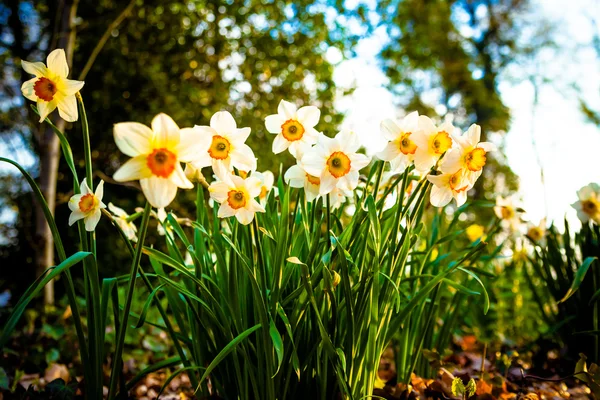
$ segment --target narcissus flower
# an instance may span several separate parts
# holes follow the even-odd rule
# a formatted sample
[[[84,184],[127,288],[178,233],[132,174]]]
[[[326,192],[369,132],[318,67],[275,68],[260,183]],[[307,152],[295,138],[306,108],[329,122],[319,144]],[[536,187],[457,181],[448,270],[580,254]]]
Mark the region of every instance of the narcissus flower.
[[[36,102],[40,118],[39,123],[43,122],[48,115],[57,107],[60,117],[69,122],[75,122],[78,118],[77,103],[75,95],[84,85],[84,81],[71,80],[67,79],[69,71],[65,53],[63,49],[56,49],[49,54],[47,58],[47,66],[42,62],[35,62],[21,61],[23,69],[30,74],[35,75],[35,77],[23,83],[21,89],[24,96],[30,100]]]
[[[284,176],[284,179],[286,183],[295,188],[304,188],[306,201],[311,202],[319,197],[320,185],[320,177],[311,175],[303,168],[302,164],[298,162],[298,164],[291,167],[287,170]]]
[[[109,211],[113,214],[113,219],[115,222],[121,229],[124,232],[128,239],[134,242],[137,242],[137,238],[136,234],[137,232],[137,228],[133,221],[128,221],[129,215],[122,209],[109,202],[108,207]]]
[[[427,179],[434,185],[431,189],[430,200],[431,204],[437,207],[442,207],[446,205],[454,198],[459,207],[465,203],[467,199],[467,191],[472,187],[472,183],[469,182],[463,170],[459,170],[454,173],[443,173],[439,175],[428,175]]]
[[[210,126],[195,126],[194,128],[201,133],[200,138],[201,150],[197,159],[193,164],[198,169],[212,165],[214,171],[217,165],[223,165],[228,171],[234,168],[246,171],[252,171],[256,170],[257,163],[253,152],[249,146],[245,143],[251,132],[251,128],[238,128],[233,116],[228,111],[221,111],[216,113],[211,117]]]
[[[224,218],[234,216],[242,224],[247,225],[251,223],[256,212],[266,212],[261,204],[254,199],[260,195],[262,183],[258,178],[251,176],[245,179],[239,176],[233,175],[222,165],[217,165],[215,171],[219,181],[212,183],[209,188],[209,192],[212,199],[220,204],[218,212],[218,218]]]
[[[277,187],[274,187],[274,179],[275,181],[274,174],[268,170],[263,172],[253,172],[252,177],[258,178],[261,183],[261,190],[259,194],[259,202],[265,207],[269,193],[273,190],[276,197],[278,195],[278,191]]]
[[[268,115],[265,120],[265,124],[268,131],[273,134],[277,134],[272,145],[272,151],[276,154],[281,153],[288,148],[293,157],[298,157],[298,148],[304,146],[316,144],[319,132],[313,128],[318,123],[320,116],[320,110],[314,106],[306,106],[299,109],[293,104],[284,100],[281,100],[278,107],[278,114]]]
[[[527,236],[532,240],[535,242],[539,242],[540,241],[544,238],[546,231],[546,220],[542,219],[538,225],[530,224],[529,225],[527,232]]]
[[[591,183],[581,188],[577,193],[578,201],[572,204],[572,206],[577,212],[579,218],[583,223],[587,223],[591,219],[600,225],[600,185],[595,183]]]
[[[453,143],[452,138],[455,129],[450,122],[444,122],[441,126],[437,127],[427,116],[419,116],[418,131],[410,136],[417,148],[414,154],[414,160],[415,168],[421,172],[428,172],[437,162],[444,153],[452,148]]]
[[[85,225],[85,229],[90,232],[95,230],[95,228],[101,217],[101,209],[106,208],[106,204],[102,203],[103,193],[103,186],[104,182],[101,180],[96,189],[95,194],[88,186],[85,179],[80,183],[80,193],[71,197],[68,203],[69,208],[72,212],[69,218],[69,226],[73,225],[77,220],[84,219]]]
[[[496,204],[494,208],[494,211],[497,217],[503,220],[504,225],[508,225],[509,229],[515,230],[518,228],[520,221],[519,217],[517,213],[517,208],[515,204],[515,200],[511,197],[504,198],[499,195],[496,199]]]
[[[457,146],[448,151],[440,167],[442,172],[450,173],[462,168],[467,175],[468,179],[474,182],[481,174],[487,160],[486,153],[497,149],[495,145],[489,142],[480,142],[481,130],[479,125],[473,124],[463,136],[453,136]]]
[[[160,113],[152,121],[152,129],[142,124],[135,122],[127,122],[115,124],[114,129],[114,137],[118,148],[125,154],[133,158],[129,160],[115,172],[113,178],[119,182],[139,180],[144,194],[152,206],[158,208],[165,207],[171,203],[176,196],[177,188],[190,189],[194,187],[186,176],[180,163],[195,161],[202,148],[199,131],[192,128],[179,129],[177,125],[168,115]]]
[[[336,187],[342,190],[353,190],[358,184],[359,173],[358,171],[368,165],[371,160],[366,156],[356,152],[360,146],[357,135],[352,132],[346,131],[342,131],[336,135],[333,139],[322,135],[315,146],[306,154],[302,157],[301,162],[305,171],[309,174],[320,179],[320,189],[319,194],[324,195],[330,192]]]
[[[406,167],[413,161],[414,155],[417,149],[417,145],[412,141],[411,135],[418,130],[418,123],[419,117],[417,112],[413,112],[404,117],[398,124],[389,118],[381,122],[380,128],[383,135],[389,142],[383,150],[375,155],[382,160],[390,162],[392,172],[403,172]]]

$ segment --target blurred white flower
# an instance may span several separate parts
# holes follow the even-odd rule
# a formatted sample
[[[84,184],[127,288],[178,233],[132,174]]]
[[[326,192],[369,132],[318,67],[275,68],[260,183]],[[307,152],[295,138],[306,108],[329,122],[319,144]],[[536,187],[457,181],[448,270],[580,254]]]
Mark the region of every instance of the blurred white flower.
[[[129,215],[122,209],[109,202],[108,207],[109,211],[113,214],[113,220],[117,223],[128,239],[134,242],[137,242],[137,238],[136,233],[137,233],[137,229],[133,221],[128,221]]]
[[[261,183],[261,190],[258,196],[260,204],[264,207],[266,205],[269,194],[273,189],[275,197],[278,195],[278,191],[277,187],[274,187],[274,175],[271,171],[267,170],[263,172],[253,172],[252,177],[258,178]]]
[[[431,189],[430,198],[431,204],[437,207],[442,207],[448,204],[453,198],[456,200],[457,206],[463,205],[467,199],[467,191],[473,186],[471,184],[462,170],[459,170],[454,173],[443,173],[439,175],[427,175],[427,179],[434,185]]]
[[[464,170],[468,180],[474,183],[481,174],[487,160],[486,153],[496,150],[496,146],[489,142],[480,142],[481,130],[479,125],[473,124],[464,135],[457,135],[453,137],[457,145],[448,151],[444,158],[440,167],[441,171],[445,173],[453,173],[460,169]]]
[[[30,74],[35,75],[35,77],[23,83],[21,89],[24,96],[28,99],[37,103],[37,108],[40,116],[39,123],[43,122],[48,115],[55,109],[58,108],[59,115],[66,121],[71,122],[77,121],[78,117],[77,103],[75,94],[81,90],[84,85],[84,81],[71,80],[67,79],[69,71],[65,53],[63,49],[56,49],[49,54],[47,58],[47,66],[41,62],[30,62],[23,60],[21,61],[23,69]]]
[[[314,106],[306,106],[299,109],[293,104],[284,100],[281,100],[278,107],[278,113],[266,117],[265,124],[268,131],[273,134],[277,134],[272,145],[272,151],[276,154],[280,153],[288,149],[293,156],[298,158],[299,156],[297,151],[299,147],[316,144],[319,132],[313,128],[318,123],[320,116],[320,110]]]
[[[95,228],[99,221],[101,216],[101,209],[106,208],[106,205],[102,202],[104,181],[100,181],[96,189],[95,193],[91,191],[84,178],[80,185],[80,194],[77,194],[71,197],[68,203],[69,208],[72,212],[69,218],[69,226],[73,225],[77,220],[84,219],[85,225],[85,229],[90,232],[95,230]]]
[[[284,176],[284,179],[286,183],[295,188],[304,188],[306,201],[311,202],[319,196],[320,182],[320,178],[312,175],[305,171],[301,163],[298,162],[298,164],[291,167],[287,170]]]
[[[572,206],[577,212],[579,218],[583,223],[587,223],[589,220],[593,220],[598,224],[600,224],[600,185],[594,183],[590,183],[580,189],[577,193],[578,201],[572,204]]]
[[[375,155],[382,160],[390,162],[391,168],[391,172],[402,172],[413,160],[417,147],[411,138],[412,134],[418,130],[418,125],[419,117],[416,111],[409,114],[397,123],[390,119],[387,119],[381,122],[380,129],[384,137],[389,141],[385,148],[380,152]]]
[[[444,122],[441,126],[437,127],[427,116],[419,115],[418,131],[411,135],[412,141],[416,144],[417,148],[414,154],[414,160],[415,168],[421,172],[428,172],[437,162],[442,155],[452,147],[453,143],[451,136],[455,129],[450,122]]]

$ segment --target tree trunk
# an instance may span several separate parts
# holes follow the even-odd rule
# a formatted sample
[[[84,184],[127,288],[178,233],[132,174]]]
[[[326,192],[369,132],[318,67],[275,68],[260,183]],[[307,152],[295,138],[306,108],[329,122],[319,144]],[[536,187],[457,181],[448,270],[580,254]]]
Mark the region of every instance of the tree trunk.
[[[59,140],[50,127],[46,127],[41,137],[40,150],[40,187],[46,199],[50,211],[53,215],[55,210],[58,167],[60,157]],[[64,48],[68,64],[72,65],[73,52],[75,37],[75,19],[79,0],[60,0],[56,16],[58,29],[55,38],[49,47],[48,52],[56,48]],[[36,276],[40,275],[48,268],[54,265],[54,242],[47,222],[41,207],[36,206],[36,235],[39,247],[36,256]],[[44,288],[44,304],[54,304],[54,282],[50,281]],[[64,132],[65,122],[54,112],[54,122],[58,129]]]

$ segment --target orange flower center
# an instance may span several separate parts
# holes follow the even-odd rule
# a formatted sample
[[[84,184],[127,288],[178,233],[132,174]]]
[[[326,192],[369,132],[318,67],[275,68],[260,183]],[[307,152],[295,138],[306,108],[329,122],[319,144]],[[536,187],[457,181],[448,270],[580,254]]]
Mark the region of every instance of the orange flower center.
[[[57,88],[55,83],[49,79],[45,77],[41,77],[35,82],[34,87],[34,91],[37,96],[41,99],[48,102],[52,101],[57,91]]]
[[[593,199],[587,199],[589,200],[582,201],[582,210],[587,214],[592,216],[596,214],[599,210],[599,206],[598,202]]]
[[[451,176],[449,181],[449,185],[452,191],[456,192],[458,193],[466,190],[468,186],[469,185],[467,185],[460,187],[459,186],[462,182],[462,170],[459,170]]]
[[[399,148],[402,153],[406,155],[415,153],[417,148],[416,144],[411,140],[410,140],[409,136],[411,135],[411,132],[407,132],[402,135],[399,142]]]
[[[224,160],[228,158],[231,147],[229,140],[222,136],[216,135],[213,137],[211,145],[208,151],[209,154],[212,158],[220,160]]]
[[[469,170],[474,172],[479,171],[485,166],[486,162],[486,151],[481,148],[476,148],[466,154],[464,160],[466,165]]]
[[[177,162],[177,158],[175,154],[165,148],[161,148],[159,149],[155,149],[151,154],[147,156],[147,160],[146,162],[148,167],[151,171],[153,175],[165,178],[168,178],[174,170]]]
[[[243,191],[239,190],[230,190],[228,193],[228,198],[227,200],[230,207],[236,210],[245,206],[247,201],[246,196],[246,195]]]
[[[538,241],[542,239],[544,235],[544,232],[538,227],[531,227],[528,231],[527,236],[529,236],[532,240],[537,242]]]
[[[267,197],[268,191],[267,187],[263,185],[261,188],[261,191],[259,195],[259,198],[263,199]]]
[[[441,131],[436,134],[433,138],[431,145],[433,150],[435,154],[442,154],[452,147],[452,140],[449,134],[445,131]]]
[[[515,213],[514,209],[511,207],[506,206],[502,206],[501,211],[501,215],[503,219],[511,219],[514,217]]]
[[[80,200],[78,205],[81,212],[86,213],[90,213],[88,212],[93,211],[97,204],[97,200],[94,194],[89,193],[87,194],[82,196]]]
[[[305,130],[302,124],[301,124],[296,120],[288,120],[281,126],[282,130],[282,134],[284,138],[291,142],[298,141],[303,137]]]
[[[309,174],[306,174],[307,179],[310,184],[318,186],[319,184],[320,186],[320,178],[318,177],[313,176]]]
[[[351,162],[348,156],[342,152],[338,151],[333,153],[332,153],[327,162],[327,166],[330,173],[336,178],[340,178],[346,175],[350,171],[351,167]]]

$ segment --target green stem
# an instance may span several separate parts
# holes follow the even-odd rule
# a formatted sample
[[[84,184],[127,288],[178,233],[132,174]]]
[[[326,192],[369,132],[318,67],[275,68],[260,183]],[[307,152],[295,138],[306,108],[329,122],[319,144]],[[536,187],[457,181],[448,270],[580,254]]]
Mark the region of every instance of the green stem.
[[[89,128],[83,100],[79,92],[75,95],[79,104],[79,112],[81,120],[82,128],[82,133],[84,149],[85,166],[86,174],[86,178],[87,184],[92,191],[93,189],[93,182],[92,177],[93,177],[91,157],[91,151],[89,133]]]
[[[121,372],[122,364],[121,358],[124,346],[125,335],[127,330],[127,324],[136,283],[137,271],[141,258],[143,245],[146,235],[151,208],[150,203],[146,202],[143,216],[140,228],[138,242],[135,249],[134,257],[131,268],[129,283],[126,300],[120,325],[121,329],[119,330],[115,353],[112,360],[112,366],[108,399],[111,400],[115,398],[118,378]]]

